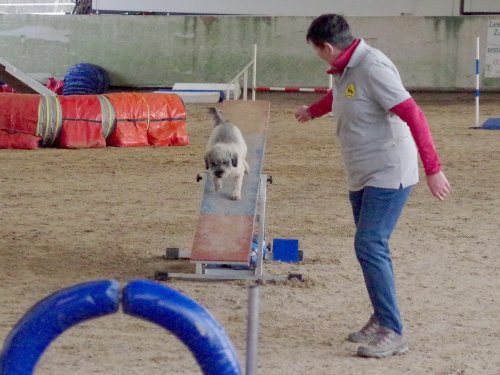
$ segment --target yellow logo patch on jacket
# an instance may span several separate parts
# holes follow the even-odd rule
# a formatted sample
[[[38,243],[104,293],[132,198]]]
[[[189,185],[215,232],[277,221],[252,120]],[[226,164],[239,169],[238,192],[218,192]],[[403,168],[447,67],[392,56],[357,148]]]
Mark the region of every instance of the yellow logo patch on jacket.
[[[349,85],[348,83],[345,93],[345,97],[349,99],[354,97],[356,93],[356,88],[354,84],[355,83],[350,83]]]

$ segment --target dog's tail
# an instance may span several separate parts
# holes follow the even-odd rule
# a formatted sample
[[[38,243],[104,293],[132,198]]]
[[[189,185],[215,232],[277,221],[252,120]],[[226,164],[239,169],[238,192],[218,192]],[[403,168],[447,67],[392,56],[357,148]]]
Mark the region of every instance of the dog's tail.
[[[212,107],[208,109],[209,112],[213,117],[215,121],[215,126],[216,126],[225,122],[225,121],[221,113],[217,108],[213,107]]]

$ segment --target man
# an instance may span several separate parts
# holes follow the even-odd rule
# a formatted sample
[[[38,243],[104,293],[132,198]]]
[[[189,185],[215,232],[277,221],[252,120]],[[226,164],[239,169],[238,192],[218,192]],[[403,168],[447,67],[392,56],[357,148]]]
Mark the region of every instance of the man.
[[[393,268],[388,242],[412,188],[418,181],[417,148],[423,164],[429,189],[437,199],[443,200],[450,191],[450,185],[441,169],[441,164],[433,142],[426,118],[403,85],[396,67],[382,52],[353,37],[349,25],[343,17],[335,14],[325,14],[315,19],[310,26],[306,38],[312,45],[318,56],[330,64],[332,68],[327,72],[334,76],[334,88],[313,105],[299,107],[295,113],[296,120],[303,123],[333,111],[337,121],[337,136],[340,142],[356,229],[354,244],[356,255],[361,267],[373,311],[366,325],[360,331],[348,334],[348,340],[362,344],[357,351],[359,356],[376,358],[405,353],[409,350],[397,302]]]

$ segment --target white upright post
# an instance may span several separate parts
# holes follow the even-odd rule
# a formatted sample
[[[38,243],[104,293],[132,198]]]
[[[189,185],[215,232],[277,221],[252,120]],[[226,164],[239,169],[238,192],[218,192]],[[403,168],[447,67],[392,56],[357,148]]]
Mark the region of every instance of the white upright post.
[[[256,71],[257,57],[257,44],[254,44],[253,64],[253,70],[252,74],[253,78],[252,89],[252,100],[255,101],[256,97],[256,77],[257,69]]]
[[[244,84],[243,91],[243,100],[247,100],[248,81],[248,80],[248,69],[244,71],[243,76],[243,86]]]
[[[476,38],[476,83],[475,104],[475,111],[476,109],[475,118],[475,126],[479,128],[479,95],[480,63],[480,39],[478,35]]]
[[[328,86],[330,90],[333,90],[333,75],[331,74],[329,74],[329,84]],[[328,114],[328,116],[333,117],[333,113],[331,110]]]

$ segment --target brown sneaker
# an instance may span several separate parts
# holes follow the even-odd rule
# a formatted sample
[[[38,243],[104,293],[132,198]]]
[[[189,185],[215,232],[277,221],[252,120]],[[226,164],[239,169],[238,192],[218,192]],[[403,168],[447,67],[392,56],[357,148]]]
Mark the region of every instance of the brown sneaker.
[[[380,327],[377,320],[373,314],[369,320],[361,330],[356,332],[350,333],[346,339],[351,342],[358,343],[369,342],[374,338]]]
[[[402,335],[400,335],[388,328],[380,326],[380,327],[374,338],[367,344],[358,348],[357,355],[362,357],[379,358],[406,353],[409,349],[406,338]]]

